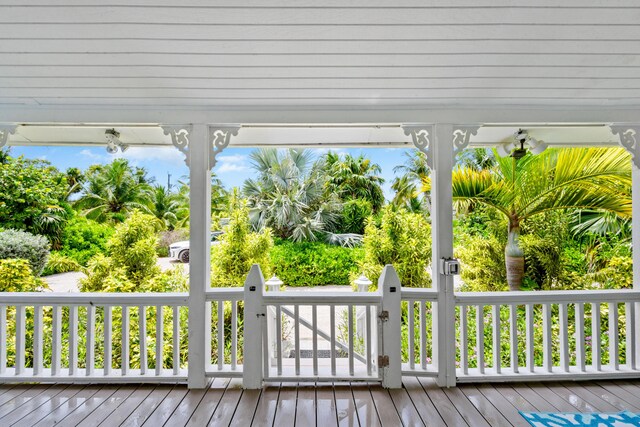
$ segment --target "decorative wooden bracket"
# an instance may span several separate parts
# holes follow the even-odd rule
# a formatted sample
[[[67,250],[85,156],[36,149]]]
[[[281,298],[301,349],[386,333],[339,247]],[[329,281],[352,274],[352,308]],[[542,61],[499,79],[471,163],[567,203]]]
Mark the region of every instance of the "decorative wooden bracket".
[[[420,151],[424,153],[426,157],[426,161],[429,168],[433,169],[433,156],[431,150],[431,140],[433,133],[433,125],[429,124],[409,124],[405,125],[402,125],[405,135],[410,135],[412,138],[414,146]]]
[[[477,132],[480,127],[479,125],[454,125],[453,136],[453,144],[454,156],[463,150],[468,147],[470,141],[470,137],[477,134]]]
[[[620,139],[619,144],[631,154],[632,161],[639,170],[640,168],[640,143],[639,139],[640,133],[640,125],[611,125],[610,127],[613,134],[618,135]]]
[[[212,146],[210,153],[210,167],[212,168],[216,165],[217,161],[216,157],[228,146],[232,135],[236,136],[242,125],[209,125],[209,139]]]
[[[0,148],[4,147],[7,144],[9,135],[14,134],[17,127],[17,125],[0,125]]]
[[[189,136],[192,129],[192,125],[163,125],[162,128],[165,135],[171,135],[172,144],[181,152],[185,155],[185,163],[189,168]]]

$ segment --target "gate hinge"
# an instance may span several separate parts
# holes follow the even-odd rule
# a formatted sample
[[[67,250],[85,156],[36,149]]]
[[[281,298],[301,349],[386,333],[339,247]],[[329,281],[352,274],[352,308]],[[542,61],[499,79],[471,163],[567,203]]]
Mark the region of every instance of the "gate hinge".
[[[382,310],[378,317],[381,321],[385,322],[389,320],[389,312],[386,310],[383,311]]]
[[[378,367],[388,367],[389,365],[389,356],[387,355],[379,355],[378,358]]]

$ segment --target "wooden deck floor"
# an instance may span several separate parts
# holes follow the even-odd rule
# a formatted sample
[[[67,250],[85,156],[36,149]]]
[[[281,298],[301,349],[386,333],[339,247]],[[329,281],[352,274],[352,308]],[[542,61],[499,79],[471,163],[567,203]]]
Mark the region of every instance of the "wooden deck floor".
[[[111,386],[81,385],[0,385],[0,426],[127,426],[142,425],[155,427],[166,426],[301,426],[423,426],[528,426],[517,410],[581,412],[601,411],[610,412],[625,410],[640,412],[640,380],[626,381],[462,385],[451,389],[439,389],[431,379],[404,378],[404,389],[388,391],[376,385],[341,383],[317,385],[312,383],[274,384],[257,391],[243,391],[238,380],[214,379],[206,391],[188,391],[185,385],[133,385]]]

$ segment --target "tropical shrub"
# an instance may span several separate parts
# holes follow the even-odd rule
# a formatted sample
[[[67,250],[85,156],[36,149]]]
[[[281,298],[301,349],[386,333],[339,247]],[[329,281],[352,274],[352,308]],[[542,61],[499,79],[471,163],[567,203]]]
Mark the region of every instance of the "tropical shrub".
[[[388,205],[383,208],[379,226],[371,220],[366,226],[364,238],[364,258],[360,265],[360,270],[371,280],[376,283],[385,265],[392,264],[396,270],[403,286],[412,287],[430,287],[431,279],[428,268],[431,263],[431,226],[422,214],[410,213],[404,209]]]
[[[43,272],[43,275],[48,275],[68,272],[79,271],[83,268],[78,262],[71,258],[61,254],[60,252],[52,252],[49,257],[47,264]]]
[[[37,236],[24,231],[14,230],[10,229],[0,233],[0,259],[23,259],[28,261],[31,267],[33,273],[36,277],[40,275],[46,265],[50,246],[49,241],[43,236]]]
[[[211,287],[242,286],[251,266],[256,263],[260,265],[264,276],[271,275],[271,264],[269,253],[273,245],[273,241],[270,229],[266,228],[258,233],[250,231],[249,212],[245,201],[239,198],[236,191],[231,197],[229,208],[229,224],[223,228],[224,232],[219,239],[219,244],[211,246]]]
[[[273,272],[288,286],[349,285],[351,276],[359,272],[358,263],[362,261],[364,250],[360,248],[346,248],[319,242],[306,242],[298,243],[287,241],[279,241],[271,251],[271,260],[273,267]]]
[[[44,283],[35,277],[28,261],[24,259],[0,259],[0,292],[31,292],[36,291],[45,286]]]
[[[479,292],[484,291],[503,291],[508,289],[506,281],[506,271],[504,263],[504,241],[502,241],[492,234],[485,236],[478,234],[472,234],[457,232],[458,239],[458,243],[455,247],[455,256],[460,260],[461,266],[461,279],[464,284],[462,290]]]
[[[373,213],[372,205],[369,201],[362,199],[354,199],[344,202],[340,220],[340,233],[347,233],[364,234],[365,227],[367,218]]]
[[[90,258],[99,253],[106,254],[106,247],[108,239],[113,235],[114,228],[106,224],[101,224],[97,222],[81,216],[75,216],[68,221],[62,236],[62,245],[61,254],[73,259],[82,266],[86,266]]]

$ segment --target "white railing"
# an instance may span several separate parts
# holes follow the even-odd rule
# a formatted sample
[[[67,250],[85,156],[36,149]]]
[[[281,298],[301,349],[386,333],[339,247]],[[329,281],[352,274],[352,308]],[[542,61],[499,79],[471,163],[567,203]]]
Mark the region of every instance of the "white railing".
[[[437,304],[438,295],[437,291],[430,289],[402,288],[402,334],[403,338],[402,347],[402,374],[407,375],[436,377],[438,373],[436,364],[437,356],[437,342],[433,340],[432,315]],[[404,332],[406,327],[406,335]]]
[[[113,382],[147,382],[180,381],[186,379],[186,370],[182,368],[182,361],[186,360],[186,334],[180,334],[186,322],[188,294],[114,294],[92,293],[73,294],[67,293],[4,293],[0,300],[0,381]]]
[[[636,327],[636,303],[640,302],[640,292],[628,290],[611,290],[607,291],[574,291],[455,293],[456,310],[457,352],[456,357],[458,382],[477,381],[506,381],[540,379],[594,378],[601,377],[615,378],[640,375],[637,365],[638,343]]]
[[[242,302],[244,298],[244,290],[240,288],[217,288],[206,291],[207,326],[205,330],[210,331],[210,336],[206,338],[207,345],[204,353],[209,356],[206,366],[206,377],[242,377],[242,353],[238,338],[244,335],[243,327],[244,311]]]

